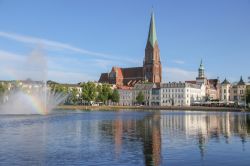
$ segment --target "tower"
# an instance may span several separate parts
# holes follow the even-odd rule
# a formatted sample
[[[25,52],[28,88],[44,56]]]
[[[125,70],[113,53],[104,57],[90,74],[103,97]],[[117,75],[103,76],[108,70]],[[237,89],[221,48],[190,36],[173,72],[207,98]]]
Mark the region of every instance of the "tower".
[[[198,78],[205,78],[204,70],[205,70],[201,59],[200,67],[199,67],[198,71],[199,75],[198,73]]]
[[[198,77],[196,78],[197,84],[201,85],[202,84],[206,84],[205,69],[202,61],[201,59],[200,65],[198,69]]]
[[[159,50],[157,38],[156,34],[155,21],[154,14],[152,11],[151,16],[150,24],[147,42],[145,50],[145,56],[143,66],[143,73],[146,81],[147,80],[150,82],[157,83],[161,83],[162,79],[162,68],[160,58],[160,50]]]

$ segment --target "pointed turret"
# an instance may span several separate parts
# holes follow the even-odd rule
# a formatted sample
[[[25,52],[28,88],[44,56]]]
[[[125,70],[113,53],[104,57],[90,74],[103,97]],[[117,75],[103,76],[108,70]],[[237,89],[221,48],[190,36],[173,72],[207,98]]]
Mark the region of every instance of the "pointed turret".
[[[154,45],[157,40],[156,30],[155,23],[154,13],[152,10],[150,24],[148,36],[148,42],[150,42],[151,46],[154,47]]]
[[[198,70],[199,73],[198,78],[204,78],[205,76],[205,70],[204,72],[205,69],[201,58],[200,66]]]
[[[225,77],[225,80],[220,84],[225,85],[230,84],[230,83]]]
[[[201,58],[200,66],[199,69],[204,69],[203,62]]]
[[[162,79],[162,70],[160,58],[160,51],[158,46],[158,42],[157,40],[155,22],[154,13],[152,12],[151,14],[150,25],[149,29],[147,42],[145,50],[145,55],[143,67],[144,74],[146,79],[150,82],[156,83],[160,83]]]
[[[237,85],[245,85],[245,82],[243,80],[242,75],[240,79],[240,80]]]

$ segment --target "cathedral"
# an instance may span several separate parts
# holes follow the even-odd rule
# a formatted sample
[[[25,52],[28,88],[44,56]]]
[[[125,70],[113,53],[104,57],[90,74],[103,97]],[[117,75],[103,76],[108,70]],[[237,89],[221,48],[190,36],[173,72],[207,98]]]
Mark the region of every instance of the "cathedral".
[[[145,51],[145,55],[142,67],[123,68],[117,67],[112,67],[111,71],[108,73],[102,73],[100,77],[98,82],[103,83],[115,84],[119,87],[120,86],[133,86],[137,83],[147,82],[156,83],[161,83],[162,79],[162,68],[160,58],[160,52],[157,39],[154,14],[152,11],[151,17],[150,24],[147,41]]]

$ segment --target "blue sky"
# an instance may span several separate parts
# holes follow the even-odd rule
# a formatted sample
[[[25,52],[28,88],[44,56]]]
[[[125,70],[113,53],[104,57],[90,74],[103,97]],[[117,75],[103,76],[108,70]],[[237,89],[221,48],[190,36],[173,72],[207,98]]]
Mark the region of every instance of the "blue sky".
[[[31,76],[25,67],[27,63],[27,58],[38,48],[46,56],[48,69],[48,78],[60,82],[76,83],[81,81],[98,80],[100,73],[110,71],[112,66],[131,67],[142,65],[146,43],[152,5],[154,5],[157,33],[163,70],[163,81],[179,81],[195,79],[200,60],[203,59],[207,75],[210,79],[219,77],[222,81],[226,76],[231,82],[238,81],[241,75],[246,79],[250,75],[249,71],[250,51],[250,0],[135,0],[57,0],[43,0],[39,1],[27,0],[0,0],[0,80],[9,79],[22,79]]]

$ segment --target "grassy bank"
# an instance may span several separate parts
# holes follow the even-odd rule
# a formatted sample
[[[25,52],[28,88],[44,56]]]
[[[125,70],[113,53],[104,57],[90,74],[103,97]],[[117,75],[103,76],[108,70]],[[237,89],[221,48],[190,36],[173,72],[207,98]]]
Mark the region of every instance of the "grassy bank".
[[[177,106],[170,106],[172,107],[166,106],[144,106],[92,106],[74,105],[60,105],[62,106],[58,106],[57,109],[70,110],[122,110],[126,109],[141,110],[188,110],[207,111],[223,111],[244,112],[245,110],[240,108],[236,108],[220,107],[210,107],[192,106],[188,107],[182,106],[183,107]]]

